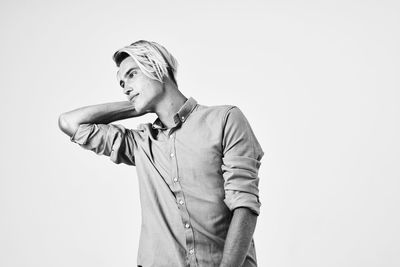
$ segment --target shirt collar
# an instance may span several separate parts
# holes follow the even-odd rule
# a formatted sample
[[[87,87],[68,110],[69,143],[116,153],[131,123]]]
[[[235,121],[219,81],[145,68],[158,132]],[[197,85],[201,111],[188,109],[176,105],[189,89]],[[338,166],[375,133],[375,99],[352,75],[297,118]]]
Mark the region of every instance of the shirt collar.
[[[178,112],[174,114],[173,119],[175,124],[172,128],[176,127],[182,123],[184,123],[191,113],[196,106],[197,105],[197,101],[192,97],[190,97],[181,107],[178,111]],[[167,127],[163,125],[163,124],[159,118],[158,118],[152,123],[152,128],[157,129],[167,129]]]

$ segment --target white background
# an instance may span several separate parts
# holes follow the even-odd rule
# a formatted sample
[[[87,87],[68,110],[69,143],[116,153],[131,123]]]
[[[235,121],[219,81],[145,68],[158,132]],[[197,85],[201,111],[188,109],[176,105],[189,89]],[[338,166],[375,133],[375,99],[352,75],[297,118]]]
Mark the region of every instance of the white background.
[[[8,267],[27,266],[49,267],[60,266],[135,266],[140,226],[140,210],[136,172],[133,167],[114,164],[107,158],[81,148],[60,131],[56,122],[60,113],[86,105],[125,100],[116,78],[116,68],[111,58],[114,50],[140,39],[156,41],[165,46],[179,61],[178,82],[182,93],[205,105],[233,104],[241,108],[251,125],[265,153],[260,170],[260,194],[262,206],[254,238],[260,267],[325,266],[400,266],[399,170],[400,148],[399,134],[400,6],[398,1],[169,1],[6,1],[0,3],[0,112],[1,116],[0,223],[0,266]],[[154,121],[154,113],[142,117],[121,121],[126,127],[135,128],[138,123]]]

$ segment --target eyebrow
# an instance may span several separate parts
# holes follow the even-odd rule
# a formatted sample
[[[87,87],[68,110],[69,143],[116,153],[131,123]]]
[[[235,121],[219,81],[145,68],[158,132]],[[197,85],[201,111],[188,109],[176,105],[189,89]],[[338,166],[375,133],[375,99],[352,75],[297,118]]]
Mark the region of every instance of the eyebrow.
[[[133,67],[129,69],[125,72],[124,77],[125,77],[133,70],[138,69],[138,67]],[[117,76],[118,78],[119,71],[117,71]]]

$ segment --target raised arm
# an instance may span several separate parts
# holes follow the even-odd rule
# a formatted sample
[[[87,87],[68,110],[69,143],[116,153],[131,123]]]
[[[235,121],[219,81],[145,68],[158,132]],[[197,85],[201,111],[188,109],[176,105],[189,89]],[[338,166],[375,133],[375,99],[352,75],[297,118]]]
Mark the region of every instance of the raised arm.
[[[80,124],[88,123],[105,124],[124,119],[141,116],[147,112],[138,113],[135,109],[131,102],[127,101],[120,101],[118,102],[113,102],[82,107],[63,113],[59,116],[58,123],[60,129],[66,134],[71,137],[76,131]]]

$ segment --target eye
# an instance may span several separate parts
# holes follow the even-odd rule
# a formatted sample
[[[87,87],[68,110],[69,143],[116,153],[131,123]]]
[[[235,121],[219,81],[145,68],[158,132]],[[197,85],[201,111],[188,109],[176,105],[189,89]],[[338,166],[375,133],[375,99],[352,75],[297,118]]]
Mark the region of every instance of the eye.
[[[131,72],[130,72],[128,76],[129,78],[133,78],[136,73],[137,72],[133,71]]]
[[[122,81],[120,81],[120,85],[123,89],[124,87],[124,82]]]

